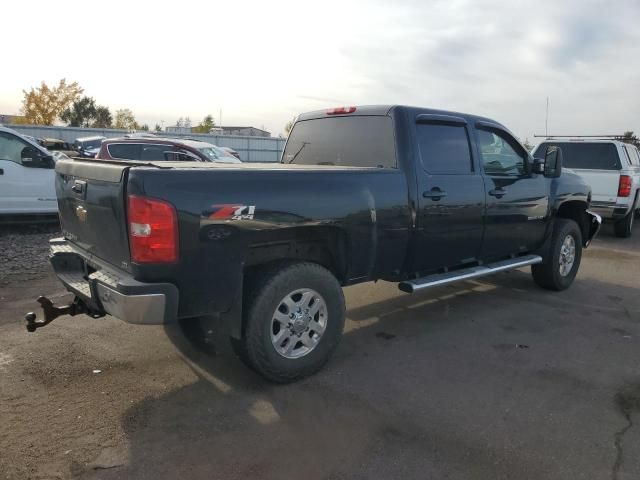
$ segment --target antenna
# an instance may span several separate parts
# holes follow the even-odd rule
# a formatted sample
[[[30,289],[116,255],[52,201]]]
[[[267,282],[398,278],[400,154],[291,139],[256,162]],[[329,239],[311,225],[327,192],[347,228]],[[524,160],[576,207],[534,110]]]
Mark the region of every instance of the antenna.
[[[549,98],[547,95],[546,104],[546,108],[545,127],[545,135],[548,135],[548,125],[549,107]]]

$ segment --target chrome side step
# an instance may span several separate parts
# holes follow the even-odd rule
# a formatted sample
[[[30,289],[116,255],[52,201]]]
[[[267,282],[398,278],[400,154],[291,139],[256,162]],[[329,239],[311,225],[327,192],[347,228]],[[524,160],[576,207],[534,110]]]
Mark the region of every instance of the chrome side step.
[[[407,293],[411,293],[428,288],[440,286],[458,281],[471,279],[489,275],[499,272],[526,266],[541,263],[542,257],[535,255],[528,255],[489,264],[467,268],[450,272],[439,274],[435,274],[416,279],[400,282],[398,286],[400,290]]]

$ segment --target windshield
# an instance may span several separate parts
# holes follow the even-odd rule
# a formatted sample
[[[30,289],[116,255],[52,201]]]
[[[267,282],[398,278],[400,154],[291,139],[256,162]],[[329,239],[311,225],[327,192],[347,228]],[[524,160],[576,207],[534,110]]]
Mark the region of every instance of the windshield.
[[[344,166],[379,168],[396,168],[395,144],[392,118],[385,116],[353,116],[351,117],[341,117],[323,118],[301,121],[296,123],[288,139],[282,159],[282,163],[313,165]]]
[[[212,146],[203,147],[198,150],[203,153],[210,160],[215,162],[230,163],[242,163],[238,159],[227,152],[218,147],[211,145]]]

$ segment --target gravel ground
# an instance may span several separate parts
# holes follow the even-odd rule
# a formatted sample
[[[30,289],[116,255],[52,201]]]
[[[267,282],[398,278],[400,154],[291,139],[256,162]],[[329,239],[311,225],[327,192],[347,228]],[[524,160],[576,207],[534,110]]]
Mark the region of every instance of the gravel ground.
[[[50,266],[48,260],[48,239],[62,236],[58,225],[45,225],[0,226],[0,258],[2,262],[0,269],[0,287],[5,286],[17,281],[33,280],[48,275],[50,271]]]
[[[60,301],[64,292],[46,264],[46,241],[56,230],[7,232],[0,236],[2,255],[10,267],[0,288],[0,479],[147,479],[234,480],[325,479],[576,480],[581,479],[638,480],[640,473],[640,230],[637,224],[633,239],[615,239],[608,227],[586,252],[576,283],[566,292],[547,292],[534,286],[528,268],[406,296],[395,285],[383,282],[345,288],[347,315],[344,340],[330,363],[319,374],[290,386],[271,385],[249,370],[231,353],[226,337],[219,332],[207,349],[190,342],[179,327],[130,325],[113,318],[62,317],[34,334],[26,333],[22,319],[41,293]]]

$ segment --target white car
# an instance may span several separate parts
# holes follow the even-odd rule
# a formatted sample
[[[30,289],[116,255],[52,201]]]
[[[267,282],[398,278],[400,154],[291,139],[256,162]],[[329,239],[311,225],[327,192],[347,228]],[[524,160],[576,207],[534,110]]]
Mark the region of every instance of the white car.
[[[572,170],[583,178],[592,187],[592,199],[590,209],[606,220],[614,222],[614,229],[617,237],[631,237],[634,218],[640,209],[640,153],[634,145],[611,139],[596,140],[581,138],[548,138],[534,149],[533,157],[543,157],[548,146],[560,146],[563,154],[563,166]]]
[[[0,215],[56,214],[58,210],[55,189],[55,159],[47,150],[13,130],[0,126]]]

